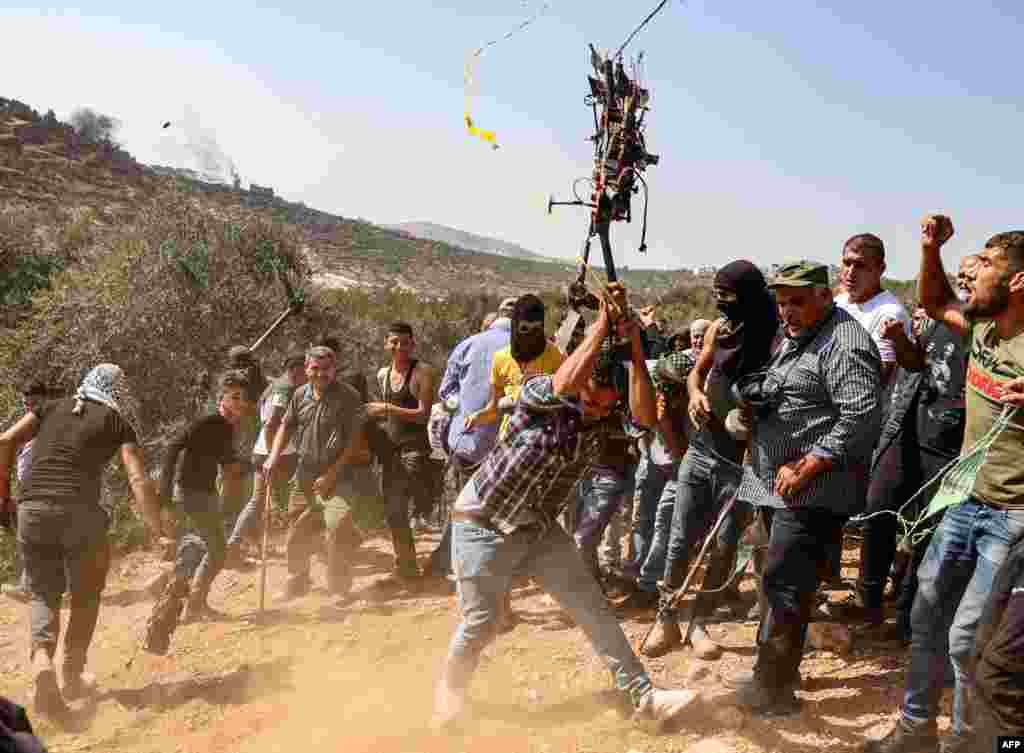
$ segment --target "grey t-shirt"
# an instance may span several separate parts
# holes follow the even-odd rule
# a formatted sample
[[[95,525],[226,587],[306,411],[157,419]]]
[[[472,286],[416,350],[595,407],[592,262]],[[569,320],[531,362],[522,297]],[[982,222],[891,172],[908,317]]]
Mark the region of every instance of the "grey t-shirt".
[[[296,389],[288,404],[283,423],[292,436],[299,455],[298,471],[300,480],[306,481],[319,477],[336,461],[340,452],[346,447],[352,436],[365,420],[365,406],[356,390],[348,384],[333,382],[322,390],[319,400],[315,398],[312,386],[308,384]]]

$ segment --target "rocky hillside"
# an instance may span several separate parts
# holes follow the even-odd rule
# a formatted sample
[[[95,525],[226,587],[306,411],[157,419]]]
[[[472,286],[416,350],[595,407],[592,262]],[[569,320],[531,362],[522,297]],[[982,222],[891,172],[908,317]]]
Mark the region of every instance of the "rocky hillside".
[[[394,229],[336,215],[276,196],[272,188],[253,185],[249,189],[204,181],[191,171],[139,164],[128,152],[111,143],[83,143],[71,127],[58,121],[52,112],[43,115],[21,102],[0,98],[0,214],[7,226],[18,223],[17,215],[31,214],[35,234],[51,238],[62,219],[87,208],[96,226],[132,224],[140,208],[161,191],[175,189],[191,193],[194,203],[217,218],[237,222],[257,217],[282,222],[299,231],[315,284],[332,288],[403,289],[432,297],[443,297],[454,291],[509,295],[531,290],[548,290],[560,287],[571,273],[571,265],[542,258],[518,247],[447,229],[442,239],[425,229],[430,223],[414,223],[414,228]],[[625,276],[634,289],[648,288],[652,294],[677,284],[690,274],[631,270]],[[490,243],[492,253],[479,252]]]
[[[395,230],[415,238],[438,241],[462,248],[507,257],[552,262],[557,261],[528,250],[516,244],[485,236],[482,236],[431,222],[406,222],[394,225],[385,225],[386,229]]]

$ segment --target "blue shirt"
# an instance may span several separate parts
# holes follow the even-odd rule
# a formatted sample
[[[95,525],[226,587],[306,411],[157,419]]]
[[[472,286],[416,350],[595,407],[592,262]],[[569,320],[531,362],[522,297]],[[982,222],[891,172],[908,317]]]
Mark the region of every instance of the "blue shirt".
[[[489,329],[468,338],[458,345],[449,357],[446,370],[439,389],[439,395],[442,401],[455,394],[458,398],[458,408],[451,421],[448,438],[450,451],[462,461],[471,465],[479,463],[493,448],[497,438],[498,424],[478,426],[467,432],[464,427],[464,420],[466,416],[483,408],[488,403],[491,391],[490,376],[492,359],[495,353],[509,345],[511,336],[511,319],[501,317]]]

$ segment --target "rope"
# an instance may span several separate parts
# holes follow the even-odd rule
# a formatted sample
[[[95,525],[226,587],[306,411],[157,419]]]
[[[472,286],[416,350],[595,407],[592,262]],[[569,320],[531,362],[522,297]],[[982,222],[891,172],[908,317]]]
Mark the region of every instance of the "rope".
[[[464,121],[469,134],[477,137],[491,145],[492,149],[498,149],[495,132],[477,127],[470,114],[470,106],[474,90],[474,84],[473,65],[486,49],[519,33],[529,27],[545,13],[550,6],[550,2],[544,2],[534,14],[521,22],[501,37],[486,42],[474,51],[468,54],[464,70]]]
[[[988,431],[971,447],[952,460],[923,485],[902,505],[896,510],[882,510],[867,515],[857,516],[849,520],[859,523],[884,514],[894,514],[903,529],[901,544],[915,545],[929,535],[931,528],[918,531],[923,523],[952,505],[961,502],[973,489],[977,474],[984,462],[988,452],[999,436],[1011,423],[1018,410],[1016,406],[1006,405]],[[912,521],[903,515],[904,510],[922,495],[938,480],[939,487],[927,508]]]
[[[615,59],[620,58],[624,50],[638,33],[663,9],[668,5],[669,0],[662,0],[633,31],[622,44],[611,59]]]

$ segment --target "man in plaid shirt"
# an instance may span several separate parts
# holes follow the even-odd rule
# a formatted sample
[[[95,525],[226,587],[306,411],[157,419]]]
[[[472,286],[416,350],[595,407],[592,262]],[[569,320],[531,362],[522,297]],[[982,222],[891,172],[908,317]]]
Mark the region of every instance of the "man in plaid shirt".
[[[697,697],[693,691],[655,689],[606,602],[598,584],[584,566],[569,535],[554,520],[568,500],[576,484],[600,454],[609,429],[605,420],[620,397],[614,372],[623,368],[600,350],[613,325],[608,304],[602,303],[600,315],[582,343],[552,376],[535,376],[524,383],[508,430],[463,489],[452,512],[453,561],[462,620],[453,637],[435,699],[434,727],[441,730],[456,723],[463,710],[466,690],[484,647],[495,637],[503,598],[514,573],[524,571],[539,581],[581,627],[610,670],[616,687],[628,695],[638,721],[660,724],[679,716]],[[635,319],[617,322],[618,329],[631,342],[632,366],[628,380],[631,414],[643,425],[653,425],[656,415],[655,400]],[[624,305],[624,291],[618,285],[620,299]]]

